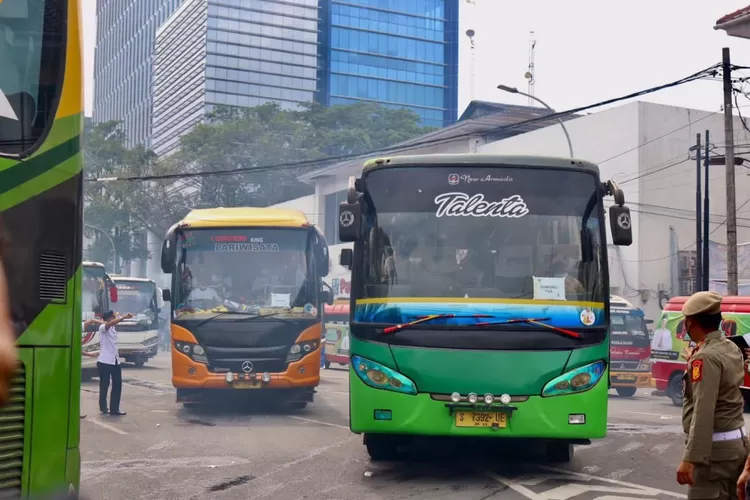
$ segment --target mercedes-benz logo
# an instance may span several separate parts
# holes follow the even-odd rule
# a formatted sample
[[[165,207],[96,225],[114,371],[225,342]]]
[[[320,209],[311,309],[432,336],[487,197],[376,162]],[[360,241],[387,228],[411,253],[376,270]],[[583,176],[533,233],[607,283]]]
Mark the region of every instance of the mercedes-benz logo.
[[[249,361],[244,361],[241,366],[243,372],[248,373],[252,372],[253,368],[253,363],[248,360]]]
[[[340,223],[342,227],[347,227],[351,226],[354,222],[354,214],[350,211],[346,210],[348,211],[343,211],[340,215]]]
[[[631,221],[630,217],[628,213],[622,213],[618,216],[617,220],[617,224],[620,228],[624,230],[628,230],[629,229],[631,225]]]

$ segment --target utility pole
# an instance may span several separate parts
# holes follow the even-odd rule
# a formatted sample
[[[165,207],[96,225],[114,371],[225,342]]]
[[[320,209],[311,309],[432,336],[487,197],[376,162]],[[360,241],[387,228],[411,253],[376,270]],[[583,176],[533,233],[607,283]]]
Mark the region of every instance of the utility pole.
[[[723,85],[725,146],[726,192],[727,270],[727,295],[738,295],[737,241],[735,173],[732,100],[733,89],[731,79],[730,49],[726,46],[722,51],[722,67]]]
[[[705,176],[704,199],[704,205],[703,216],[704,220],[703,229],[703,284],[702,291],[709,291],[710,264],[709,257],[709,247],[710,237],[709,233],[710,217],[709,204],[710,206],[709,191],[709,178],[710,156],[710,146],[709,131],[705,130],[705,149],[704,160]]]
[[[702,261],[703,246],[702,239],[701,196],[701,186],[702,162],[701,153],[702,149],[701,144],[701,135],[699,132],[696,136],[696,144],[695,148],[696,152],[696,253],[695,276],[696,283],[695,286],[695,291],[702,291],[703,282],[702,275],[703,268]]]

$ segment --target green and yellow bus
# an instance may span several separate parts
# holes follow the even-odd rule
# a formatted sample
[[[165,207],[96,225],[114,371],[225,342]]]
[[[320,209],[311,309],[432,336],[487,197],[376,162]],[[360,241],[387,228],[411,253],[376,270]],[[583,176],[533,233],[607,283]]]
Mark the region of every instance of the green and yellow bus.
[[[81,317],[82,175],[81,141],[83,118],[80,0],[6,0],[0,3],[0,216],[9,247],[5,261],[21,366],[13,382],[11,402],[0,411],[0,496],[27,498],[52,492],[78,490],[80,471],[79,429],[81,361]]]
[[[381,158],[365,163],[361,178],[350,180],[346,201],[339,206],[339,239],[354,243],[354,250],[342,250],[341,264],[351,269],[350,334],[350,428],[361,435],[372,459],[392,459],[402,445],[416,437],[440,436],[532,439],[542,444],[549,461],[569,462],[575,444],[584,444],[606,435],[609,350],[609,289],[603,197],[612,194],[616,202],[610,208],[610,236],[616,245],[632,244],[630,211],[624,205],[624,195],[614,182],[601,183],[597,165],[579,160],[538,157],[469,154]]]

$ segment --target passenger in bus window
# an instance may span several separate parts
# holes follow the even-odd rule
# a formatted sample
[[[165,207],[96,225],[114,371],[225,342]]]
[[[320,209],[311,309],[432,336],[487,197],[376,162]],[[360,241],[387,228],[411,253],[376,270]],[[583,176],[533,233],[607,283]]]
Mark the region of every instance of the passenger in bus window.
[[[4,404],[8,399],[10,383],[18,362],[15,341],[15,334],[11,315],[10,300],[7,284],[4,263],[6,245],[4,239],[4,234],[1,219],[0,221],[0,404]]]

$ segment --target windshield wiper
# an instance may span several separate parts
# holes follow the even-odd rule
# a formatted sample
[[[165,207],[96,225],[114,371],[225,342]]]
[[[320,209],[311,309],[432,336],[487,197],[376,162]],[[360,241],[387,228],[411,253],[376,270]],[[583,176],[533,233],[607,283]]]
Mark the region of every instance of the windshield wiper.
[[[579,339],[583,336],[578,332],[550,325],[542,322],[552,320],[548,317],[546,318],[516,318],[494,322],[483,322],[472,326],[490,326],[508,324],[516,324],[520,323],[531,324],[544,327],[566,336],[577,339]]]
[[[479,314],[469,315],[464,315],[445,313],[447,314],[440,314],[424,316],[410,322],[391,326],[384,329],[382,333],[385,334],[392,334],[415,325],[416,325],[437,319],[450,318],[492,318],[492,315]]]

